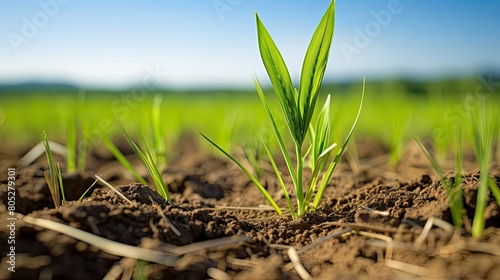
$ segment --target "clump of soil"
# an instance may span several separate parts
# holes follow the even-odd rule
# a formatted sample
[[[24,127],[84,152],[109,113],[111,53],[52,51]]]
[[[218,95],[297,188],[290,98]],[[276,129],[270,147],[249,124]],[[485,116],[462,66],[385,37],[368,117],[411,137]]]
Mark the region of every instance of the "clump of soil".
[[[394,171],[382,164],[376,167],[388,172],[371,172],[362,168],[356,173],[346,164],[340,165],[325,195],[324,202],[318,211],[294,220],[288,215],[278,216],[267,207],[258,207],[266,202],[259,192],[235,166],[221,159],[203,156],[195,151],[172,162],[164,177],[170,188],[171,202],[167,202],[153,188],[139,184],[122,184],[116,188],[127,200],[110,189],[97,187],[81,202],[74,201],[94,182],[93,177],[76,175],[66,177],[68,202],[58,209],[54,209],[40,166],[18,167],[16,206],[16,212],[36,218],[54,221],[116,242],[160,251],[175,248],[186,250],[173,266],[141,262],[108,253],[102,249],[61,233],[34,226],[20,219],[16,223],[16,273],[7,271],[7,253],[3,253],[0,268],[0,279],[100,279],[107,277],[127,279],[141,271],[150,279],[301,279],[290,260],[289,249],[295,248],[305,269],[315,279],[402,279],[425,278],[452,279],[497,279],[500,274],[500,208],[491,196],[486,211],[486,229],[482,238],[475,240],[469,234],[474,213],[479,176],[477,171],[463,177],[465,229],[460,231],[450,228],[451,218],[448,208],[446,195],[440,182],[418,167],[415,173],[406,173],[397,177],[384,175]],[[270,194],[285,208],[286,203],[275,178],[266,173],[262,179]],[[1,252],[8,252],[7,241],[10,233],[8,228],[2,227],[0,231]],[[203,244],[232,236],[240,236],[236,241],[207,247]],[[120,173],[107,176],[112,183],[121,183],[125,177]],[[0,187],[0,199],[6,202],[6,184]],[[0,214],[1,220],[5,221],[9,215],[4,206]],[[15,162],[4,161],[0,168],[15,166]],[[428,231],[423,228],[430,220],[437,221]],[[495,182],[499,186],[500,178],[492,169]],[[410,162],[403,162],[401,166],[411,166]]]

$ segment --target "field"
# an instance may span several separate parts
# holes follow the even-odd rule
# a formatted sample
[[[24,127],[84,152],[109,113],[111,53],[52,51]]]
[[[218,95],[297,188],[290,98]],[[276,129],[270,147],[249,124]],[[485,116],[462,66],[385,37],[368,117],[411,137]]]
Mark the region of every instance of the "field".
[[[0,279],[306,279],[460,279],[497,279],[500,274],[500,211],[497,191],[500,184],[499,160],[498,97],[489,89],[487,76],[468,79],[429,81],[367,81],[363,108],[354,133],[329,182],[319,206],[298,216],[290,211],[297,207],[296,194],[278,143],[273,139],[266,113],[255,91],[216,90],[180,92],[140,88],[117,92],[41,86],[5,90],[0,95],[1,220],[12,227],[1,225],[0,236],[2,250]],[[331,94],[331,133],[334,143],[343,142],[356,116],[361,96],[362,81],[351,83],[324,85],[319,94],[320,104]],[[201,136],[200,132],[232,155],[255,177],[283,212],[279,215],[245,173]],[[126,138],[125,131],[143,152],[147,146],[168,192],[168,199],[161,195],[159,184]],[[60,165],[61,181],[57,180],[57,168],[51,168],[42,145],[38,156],[24,156],[44,139],[44,131],[48,140],[62,145],[62,150],[49,143],[54,161]],[[259,137],[259,133],[266,139],[291,200],[292,208],[287,207],[288,201]],[[306,160],[302,181],[308,182],[313,175]],[[270,88],[266,93],[272,108],[279,108]],[[458,215],[450,210],[450,201],[461,201]],[[285,120],[276,112],[277,126],[286,130]],[[431,163],[434,158],[444,173],[438,173]],[[287,149],[294,150],[289,136],[284,139]],[[459,198],[449,190],[453,187],[461,189]],[[9,272],[9,261],[15,261],[15,273]],[[419,147],[415,139],[421,139],[425,148]],[[119,154],[131,165],[129,170]],[[332,150],[332,158],[341,144]],[[482,192],[486,195],[484,200],[478,199]]]

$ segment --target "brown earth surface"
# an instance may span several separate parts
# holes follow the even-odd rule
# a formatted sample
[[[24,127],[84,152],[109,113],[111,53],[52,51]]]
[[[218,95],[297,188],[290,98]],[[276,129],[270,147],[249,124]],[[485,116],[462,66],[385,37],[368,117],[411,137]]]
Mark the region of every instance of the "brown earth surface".
[[[410,145],[397,168],[388,167],[384,149],[376,143],[366,142],[358,145],[359,160],[348,160],[339,165],[325,195],[319,210],[294,220],[288,215],[279,216],[272,211],[259,191],[235,165],[224,159],[208,156],[192,145],[186,144],[179,148],[179,156],[172,158],[163,175],[170,188],[172,202],[168,203],[150,187],[131,183],[134,179],[104,151],[96,149],[89,158],[88,174],[64,176],[67,203],[55,210],[43,174],[45,158],[27,167],[18,166],[14,157],[4,157],[1,162],[0,215],[0,242],[1,250],[0,279],[130,279],[143,273],[148,279],[300,279],[309,275],[315,279],[500,279],[500,209],[492,197],[486,209],[486,227],[483,237],[474,240],[469,234],[474,213],[479,176],[470,157],[466,163],[466,174],[463,179],[465,224],[463,230],[453,230],[446,195],[439,180],[429,168],[425,158],[415,146]],[[133,258],[123,257],[60,232],[32,224],[33,219],[24,220],[22,216],[53,221],[120,243],[167,253],[176,260],[170,264],[138,261]],[[7,190],[6,169],[16,167],[16,200],[15,247],[16,273],[8,272],[10,229],[6,226],[12,217],[7,210]],[[280,188],[271,171],[265,171],[261,182],[282,207],[287,206]],[[94,174],[100,175],[117,187],[127,200],[107,187],[96,187],[80,202],[76,201],[94,181]],[[496,184],[500,186],[500,172],[497,164],[492,164],[491,171]],[[434,222],[428,231],[424,230],[425,224]],[[294,250],[300,261],[292,262]],[[301,277],[299,265],[308,273]],[[142,175],[147,171],[139,169]]]

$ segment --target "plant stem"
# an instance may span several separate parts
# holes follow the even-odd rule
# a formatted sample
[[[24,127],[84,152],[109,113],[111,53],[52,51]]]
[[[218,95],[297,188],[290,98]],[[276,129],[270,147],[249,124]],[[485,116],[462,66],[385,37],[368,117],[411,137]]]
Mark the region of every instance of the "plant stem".
[[[304,205],[303,207],[304,197],[302,185],[303,159],[301,153],[301,145],[300,145],[296,143],[295,145],[296,149],[297,167],[297,179],[295,187],[297,199],[297,202],[298,216],[301,216],[304,212]]]

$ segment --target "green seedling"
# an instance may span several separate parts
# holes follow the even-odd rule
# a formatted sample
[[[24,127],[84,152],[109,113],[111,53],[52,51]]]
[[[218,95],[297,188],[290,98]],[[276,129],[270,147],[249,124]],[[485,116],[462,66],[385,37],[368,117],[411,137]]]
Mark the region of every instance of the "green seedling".
[[[292,162],[293,153],[288,151],[283,138],[285,131],[280,131],[276,122],[276,115],[272,113],[271,109],[258,80],[254,79],[256,88],[267,115],[272,125],[272,130],[276,138],[294,186],[297,205],[297,210],[293,206],[291,200],[267,143],[260,134],[265,149],[276,176],[280,184],[292,217],[299,217],[309,211],[315,211],[318,207],[325,190],[334,170],[342,155],[353,132],[361,111],[364,94],[364,87],[360,106],[354,123],[346,139],[332,160],[328,162],[330,155],[336,144],[330,142],[330,118],[329,114],[330,98],[326,99],[322,109],[316,118],[315,125],[312,121],[318,97],[319,90],[327,63],[331,42],[333,37],[335,1],[332,1],[313,35],[305,56],[301,75],[299,89],[294,88],[287,68],[281,55],[270,35],[256,14],[259,49],[261,56],[279,103],[287,128],[295,147],[295,162]],[[283,214],[276,202],[254,175],[237,160],[203,134],[201,135],[240,167],[258,188],[278,214]],[[312,176],[305,191],[303,187],[303,178],[305,156],[309,156]],[[307,135],[310,135],[311,143],[309,148],[304,153],[303,148]],[[313,201],[313,194],[316,194]]]
[[[351,169],[355,175],[359,174],[361,169],[361,165],[359,156],[358,149],[356,142],[356,139],[353,137],[348,146],[347,150],[347,154],[346,158],[348,163],[351,168]]]
[[[58,208],[66,202],[63,183],[62,178],[62,174],[61,169],[59,163],[56,164],[50,146],[45,130],[43,133],[43,142],[48,163],[49,167],[49,172],[44,172],[44,176],[48,187],[52,197],[55,207]],[[62,199],[60,198],[62,194]]]
[[[253,140],[248,141],[244,144],[242,148],[245,158],[253,169],[253,173],[256,178],[260,180],[262,177],[264,169],[264,164],[263,160],[265,157],[266,153],[261,141],[258,138],[257,141]]]
[[[461,129],[457,128],[455,136],[455,161],[456,175],[453,181],[446,176],[445,172],[434,156],[425,146],[420,138],[414,134],[413,137],[416,142],[420,147],[430,162],[434,170],[440,177],[441,183],[447,194],[449,202],[449,206],[453,222],[456,228],[462,228],[463,224],[463,210],[462,187],[461,189],[462,181],[462,156],[461,137],[462,139]]]
[[[162,122],[161,109],[162,99],[164,98],[159,94],[154,97],[151,113],[151,130],[153,146],[152,153],[153,151],[153,158],[160,170],[164,169],[167,165],[166,146],[166,142],[165,135]]]
[[[500,192],[497,186],[489,176],[489,167],[492,151],[493,136],[495,129],[495,123],[493,122],[488,124],[488,120],[486,116],[487,111],[485,100],[481,102],[477,102],[477,107],[473,108],[469,105],[468,109],[470,118],[472,125],[474,144],[474,150],[477,162],[479,166],[480,174],[479,185],[477,193],[476,208],[474,215],[472,227],[472,236],[477,238],[481,237],[485,226],[485,211],[489,198],[489,194],[488,189],[492,192],[500,207]]]
[[[69,173],[84,173],[87,156],[88,146],[88,142],[84,140],[86,131],[83,125],[82,118],[82,111],[84,106],[85,98],[85,92],[81,91],[79,95],[75,105],[71,107],[71,111],[69,119],[70,120],[67,126],[67,141],[66,148],[67,146],[66,167],[66,171]]]
[[[163,179],[160,171],[156,163],[154,155],[147,142],[144,134],[140,128],[138,122],[137,123],[139,130],[139,137],[140,145],[138,145],[134,142],[125,129],[122,123],[118,119],[118,122],[127,141],[137,155],[146,167],[154,183],[159,194],[163,197],[168,201],[170,201],[168,189]]]
[[[99,179],[96,179],[86,191],[82,194],[78,200],[78,202],[82,202],[85,196],[93,187],[97,183]]]
[[[402,156],[405,143],[406,134],[408,129],[408,123],[406,120],[410,119],[407,116],[403,115],[394,120],[393,131],[391,141],[391,145],[389,161],[389,165],[394,168],[397,166]]]

